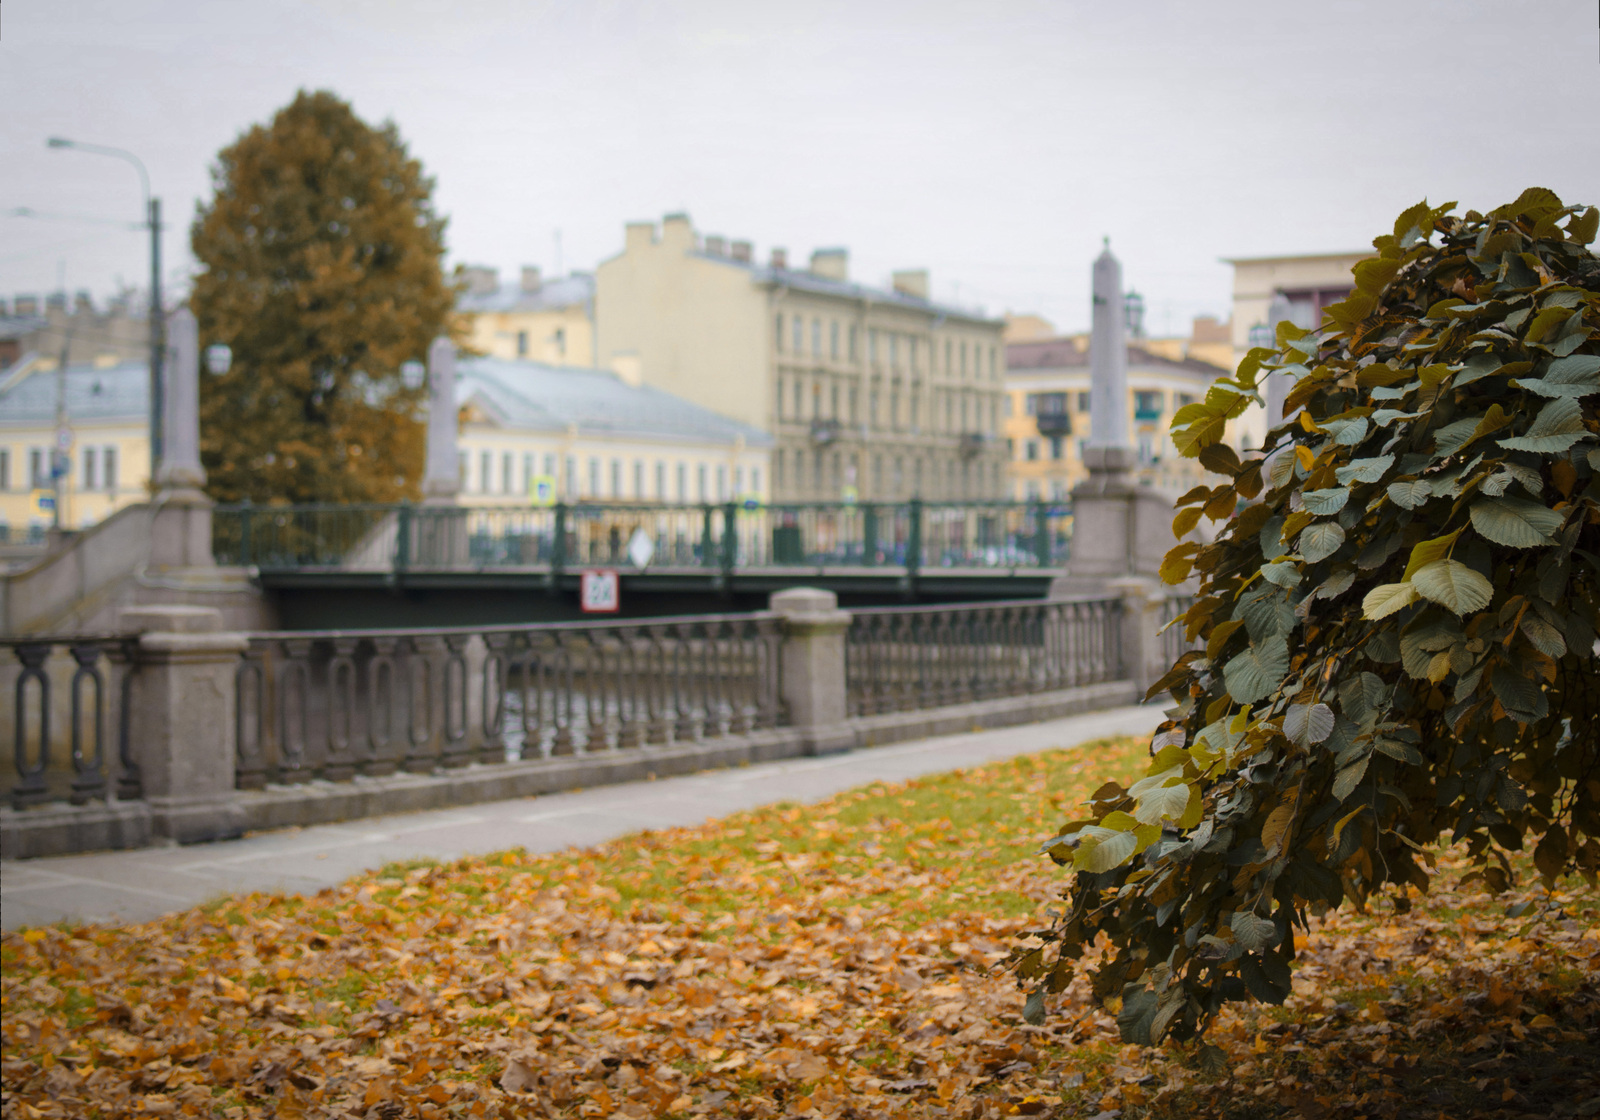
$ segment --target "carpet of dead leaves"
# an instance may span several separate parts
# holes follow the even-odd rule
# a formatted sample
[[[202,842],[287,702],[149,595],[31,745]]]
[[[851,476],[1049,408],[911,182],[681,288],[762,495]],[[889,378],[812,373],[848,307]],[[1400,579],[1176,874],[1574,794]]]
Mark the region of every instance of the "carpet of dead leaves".
[[[1122,1046],[1110,1015],[1087,1006],[1078,984],[1055,1001],[1044,1027],[1024,1024],[1016,985],[994,966],[1055,898],[1062,874],[1034,849],[1104,777],[1134,774],[1143,744],[1118,739],[894,786],[878,784],[808,807],[780,806],[689,829],[644,833],[596,849],[532,856],[517,852],[437,866],[397,865],[309,898],[259,895],[226,900],[136,928],[32,928],[0,942],[4,1118],[17,1117],[770,1117],[1358,1117],[1585,1116],[1600,1114],[1600,893],[1570,882],[1554,893],[1531,887],[1501,898],[1451,888],[1462,868],[1446,851],[1433,891],[1320,921],[1304,946],[1289,1003],[1229,1010],[1209,1035],[1229,1057],[1226,1071],[1201,1069],[1195,1048]]]

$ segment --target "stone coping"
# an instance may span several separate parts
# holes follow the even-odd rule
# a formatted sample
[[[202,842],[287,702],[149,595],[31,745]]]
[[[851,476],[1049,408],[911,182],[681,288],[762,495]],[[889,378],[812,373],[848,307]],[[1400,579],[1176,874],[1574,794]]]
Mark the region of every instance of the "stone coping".
[[[785,727],[699,742],[630,748],[498,764],[479,764],[427,774],[403,773],[338,782],[318,781],[235,792],[227,801],[230,832],[272,830],[488,802],[789,759],[815,752],[800,729]],[[848,750],[1046,720],[1138,702],[1131,681],[1115,681],[1050,692],[1002,697],[932,709],[851,717],[830,738]],[[111,801],[78,806],[56,803],[23,810],[0,806],[0,858],[13,859],[148,847],[173,833],[165,807],[145,800]]]

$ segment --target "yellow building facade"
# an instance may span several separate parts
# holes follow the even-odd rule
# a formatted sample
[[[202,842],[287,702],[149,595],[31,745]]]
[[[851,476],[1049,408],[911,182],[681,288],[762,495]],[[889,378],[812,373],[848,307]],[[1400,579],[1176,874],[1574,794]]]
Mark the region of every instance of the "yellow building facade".
[[[54,524],[53,502],[59,485],[62,529],[80,529],[94,524],[119,508],[147,499],[149,475],[149,369],[145,361],[69,364],[63,374],[52,361],[30,355],[0,373],[0,523],[9,542],[39,537]],[[65,469],[59,480],[51,478],[55,461]],[[59,447],[59,460],[51,454]]]
[[[697,234],[686,214],[626,226],[624,250],[597,268],[595,300],[599,363],[771,435],[771,490],[774,501],[865,501],[990,499],[1004,496],[1004,458],[999,439],[1004,360],[1001,321],[929,300],[926,271],[897,272],[889,289],[852,283],[845,249],[814,251],[807,267],[791,267],[783,250],[774,248],[767,266],[755,264],[750,243]]]
[[[1008,496],[1016,500],[1065,500],[1088,473],[1082,456],[1089,434],[1090,365],[1087,334],[1014,343],[1007,347],[1006,398],[1004,423]],[[1205,481],[1205,472],[1196,461],[1178,455],[1170,440],[1171,418],[1178,408],[1202,398],[1210,384],[1228,371],[1194,358],[1170,359],[1131,344],[1127,358],[1129,429],[1137,459],[1134,475],[1141,484],[1177,494]]]
[[[482,355],[513,360],[529,360],[570,367],[592,367],[595,361],[594,278],[578,271],[564,277],[545,280],[537,267],[524,267],[516,287],[503,286],[496,271],[482,266],[464,266],[456,270],[456,280],[463,286],[455,308],[470,350]]]

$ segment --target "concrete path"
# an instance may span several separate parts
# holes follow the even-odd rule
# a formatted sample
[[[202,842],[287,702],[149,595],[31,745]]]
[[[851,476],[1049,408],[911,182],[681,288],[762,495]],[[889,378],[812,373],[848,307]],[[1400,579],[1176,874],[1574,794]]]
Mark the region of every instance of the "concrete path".
[[[500,802],[253,835],[240,840],[201,845],[0,862],[0,911],[5,929],[67,921],[113,924],[142,922],[227,895],[259,891],[314,892],[395,860],[428,857],[442,861],[521,846],[532,852],[593,845],[643,829],[698,825],[708,819],[780,801],[810,802],[874,781],[898,781],[1113,735],[1150,733],[1162,719],[1158,706],[1125,707],[1029,725],[936,738],[815,759],[803,759]]]

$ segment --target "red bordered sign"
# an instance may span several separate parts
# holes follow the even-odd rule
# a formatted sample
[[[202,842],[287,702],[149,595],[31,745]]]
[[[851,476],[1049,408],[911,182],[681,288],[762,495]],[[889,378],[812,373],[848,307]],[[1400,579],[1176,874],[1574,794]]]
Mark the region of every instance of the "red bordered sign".
[[[580,583],[580,609],[586,613],[614,613],[620,610],[620,588],[618,571],[614,569],[586,569],[581,572]]]

